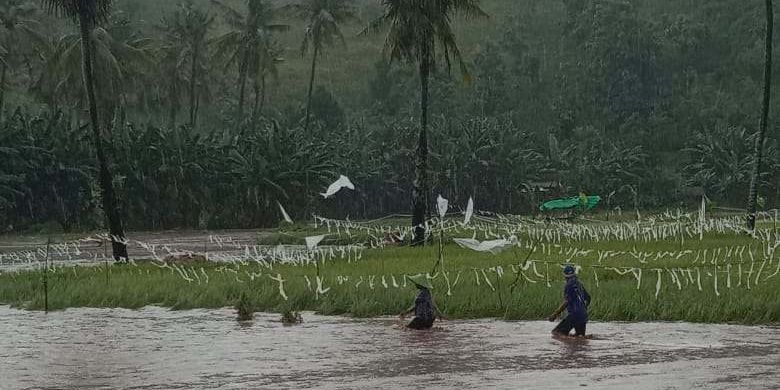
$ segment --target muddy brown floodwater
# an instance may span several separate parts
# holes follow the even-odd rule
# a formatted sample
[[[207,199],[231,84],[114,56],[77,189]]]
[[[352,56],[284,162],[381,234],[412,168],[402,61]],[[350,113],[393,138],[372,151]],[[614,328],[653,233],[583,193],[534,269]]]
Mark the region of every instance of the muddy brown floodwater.
[[[0,389],[187,389],[294,388],[353,389],[441,388],[558,389],[588,388],[611,389],[777,389],[780,382],[780,335],[777,328],[679,323],[590,323],[589,327],[599,339],[568,344],[549,337],[550,322],[511,322],[490,320],[444,321],[430,331],[404,331],[393,318],[355,319],[305,314],[303,325],[282,326],[276,314],[257,314],[254,322],[238,323],[230,309],[175,311],[150,306],[140,310],[112,309],[71,309],[47,314],[0,307]]]
[[[252,247],[257,244],[258,237],[269,233],[265,231],[251,230],[185,231],[127,232],[128,254],[131,259],[151,259],[156,255],[163,257],[170,253],[190,252],[207,254],[214,260],[229,260],[231,255],[243,254],[246,246]],[[55,235],[49,253],[49,261],[52,266],[85,265],[101,264],[112,256],[110,245],[99,236],[86,234],[82,237]],[[14,270],[41,267],[46,257],[47,236],[0,236],[0,270]],[[154,253],[148,248],[154,248]],[[144,248],[141,243],[148,245]]]

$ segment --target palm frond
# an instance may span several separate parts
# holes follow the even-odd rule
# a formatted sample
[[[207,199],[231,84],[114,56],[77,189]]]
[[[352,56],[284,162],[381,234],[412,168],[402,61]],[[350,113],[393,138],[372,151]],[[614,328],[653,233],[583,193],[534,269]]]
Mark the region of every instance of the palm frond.
[[[369,22],[369,24],[364,27],[357,35],[360,36],[365,36],[378,33],[384,28],[388,25],[388,18],[382,16],[375,19]]]
[[[90,23],[95,24],[106,20],[110,14],[112,6],[113,0],[42,0],[45,8],[51,13],[63,17],[69,18],[76,22],[82,17],[86,18]]]
[[[489,16],[479,5],[479,0],[450,0],[452,9],[459,14],[471,18],[489,18]]]
[[[211,0],[211,5],[215,7],[220,12],[227,23],[233,28],[242,29],[246,24],[245,20],[245,16],[238,11],[218,0]]]

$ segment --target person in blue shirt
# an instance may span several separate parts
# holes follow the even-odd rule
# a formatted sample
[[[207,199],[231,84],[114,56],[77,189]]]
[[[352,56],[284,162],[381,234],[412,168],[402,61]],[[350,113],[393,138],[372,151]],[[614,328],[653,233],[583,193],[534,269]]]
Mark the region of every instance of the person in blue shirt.
[[[399,315],[402,321],[409,313],[414,313],[414,317],[410,323],[406,325],[407,328],[419,330],[427,329],[431,328],[436,317],[443,319],[443,318],[434,301],[430,291],[433,288],[425,275],[420,274],[413,276],[406,276],[419,290],[413,306]]]
[[[575,336],[585,337],[586,326],[588,319],[588,313],[587,309],[590,303],[591,298],[587,291],[577,278],[575,268],[571,265],[566,265],[562,271],[567,281],[564,288],[564,301],[547,320],[554,322],[565,309],[568,315],[552,330],[553,335],[558,336],[569,336],[572,329],[575,329]]]

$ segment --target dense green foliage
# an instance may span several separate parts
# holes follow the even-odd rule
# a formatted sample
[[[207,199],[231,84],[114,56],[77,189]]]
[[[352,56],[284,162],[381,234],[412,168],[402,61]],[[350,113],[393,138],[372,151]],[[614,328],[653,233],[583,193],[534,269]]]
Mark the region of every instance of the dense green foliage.
[[[759,1],[724,0],[658,1],[482,0],[481,6],[491,18],[452,22],[463,59],[473,75],[465,84],[457,71],[449,75],[442,61],[431,77],[429,172],[431,194],[441,193],[457,205],[474,195],[479,209],[519,212],[534,211],[543,198],[580,192],[602,195],[608,207],[634,208],[669,207],[691,204],[703,193],[719,204],[744,207],[759,114],[763,65],[763,4]],[[118,196],[128,228],[217,227],[268,226],[278,222],[277,200],[298,220],[315,212],[335,217],[365,217],[409,210],[419,118],[417,68],[403,63],[388,64],[382,58],[383,34],[357,36],[382,10],[378,1],[354,1],[354,19],[345,18],[340,28],[346,44],[334,46],[319,58],[311,102],[312,125],[304,132],[311,57],[299,55],[308,22],[275,9],[291,2],[265,2],[267,13],[253,20],[263,35],[246,34],[249,11],[244,0],[187,3],[129,0],[116,3],[111,15],[93,31],[98,108],[110,138],[109,157]],[[29,1],[10,0],[0,4],[0,164],[0,232],[55,221],[65,229],[89,229],[103,224],[85,97],[80,81],[79,37],[74,28]],[[776,207],[780,197],[780,154],[777,150],[778,134],[770,119],[765,162],[759,188],[759,208]],[[317,193],[340,174],[348,175],[359,189],[324,201]],[[561,183],[547,192],[537,192],[540,183]],[[241,47],[239,34],[253,38],[252,44]],[[248,108],[238,109],[242,92]]]

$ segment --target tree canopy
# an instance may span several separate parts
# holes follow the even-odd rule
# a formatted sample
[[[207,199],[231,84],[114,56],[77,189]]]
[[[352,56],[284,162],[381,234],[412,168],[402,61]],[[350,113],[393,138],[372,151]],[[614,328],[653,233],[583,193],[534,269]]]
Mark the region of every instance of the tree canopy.
[[[85,9],[91,19],[97,101],[119,205],[131,228],[274,226],[279,219],[274,203],[279,200],[294,217],[308,217],[315,210],[327,215],[356,218],[408,212],[420,126],[420,58],[426,50],[430,55],[428,143],[428,194],[441,193],[455,205],[474,197],[481,210],[534,213],[542,201],[559,196],[602,195],[602,207],[613,209],[693,207],[704,195],[718,206],[744,208],[752,169],[764,79],[765,9],[763,2],[732,0],[653,1],[563,0],[402,1],[336,0],[275,1],[203,0],[177,1],[129,0],[118,2],[87,0],[33,2],[12,0],[0,7],[0,126],[0,231],[27,229],[53,222],[67,229],[90,229],[102,225],[97,169],[90,164],[95,152],[85,128],[91,118],[80,81],[79,40],[69,20]],[[780,200],[780,158],[777,129],[770,112],[757,192],[764,208],[775,208]],[[341,173],[351,177],[358,190],[339,199],[322,200],[316,193]],[[427,14],[413,5],[451,11]],[[447,72],[449,63],[461,72]]]

